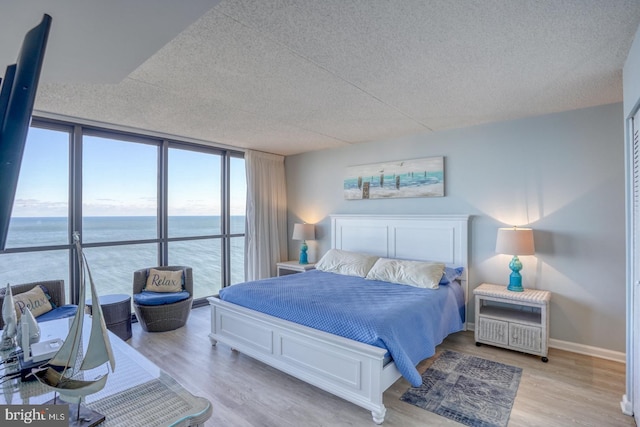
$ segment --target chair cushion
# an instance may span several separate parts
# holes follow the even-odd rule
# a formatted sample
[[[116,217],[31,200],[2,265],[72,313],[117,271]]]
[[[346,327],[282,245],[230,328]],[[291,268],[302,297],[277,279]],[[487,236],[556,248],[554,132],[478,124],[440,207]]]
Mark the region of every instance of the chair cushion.
[[[58,319],[71,317],[75,315],[77,311],[77,305],[73,305],[69,304],[69,305],[60,306],[48,312],[36,317],[36,320],[39,322],[54,320]]]
[[[134,302],[139,305],[148,306],[153,306],[171,304],[188,299],[190,296],[189,292],[185,291],[177,292],[158,292],[144,291],[144,289],[141,293],[133,295]]]

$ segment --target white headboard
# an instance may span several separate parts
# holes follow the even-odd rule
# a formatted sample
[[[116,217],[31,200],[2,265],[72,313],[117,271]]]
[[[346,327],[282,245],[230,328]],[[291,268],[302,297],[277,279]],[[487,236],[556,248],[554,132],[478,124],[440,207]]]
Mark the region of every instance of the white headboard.
[[[464,273],[461,281],[465,295],[465,305],[468,309],[468,215],[331,215],[331,248],[377,255],[381,257],[442,262],[451,267],[464,267]]]

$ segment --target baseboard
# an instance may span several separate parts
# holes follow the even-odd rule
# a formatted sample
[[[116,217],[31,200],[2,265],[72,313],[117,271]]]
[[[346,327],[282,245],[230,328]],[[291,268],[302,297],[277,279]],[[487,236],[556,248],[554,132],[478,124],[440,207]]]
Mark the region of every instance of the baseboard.
[[[571,342],[554,339],[549,339],[549,347],[557,349],[600,358],[622,363],[626,363],[626,354],[623,352],[618,352],[606,349]],[[474,331],[474,323],[467,322],[467,330]]]
[[[466,330],[473,331],[475,331],[475,324],[471,322],[467,322],[466,325]]]
[[[623,352],[618,352],[606,349],[580,344],[554,339],[549,339],[549,346],[553,348],[600,358],[614,361],[622,363],[626,363],[626,354]]]
[[[627,394],[623,395],[622,401],[620,403],[621,409],[623,414],[630,416],[633,416],[633,406],[631,402],[628,399]]]

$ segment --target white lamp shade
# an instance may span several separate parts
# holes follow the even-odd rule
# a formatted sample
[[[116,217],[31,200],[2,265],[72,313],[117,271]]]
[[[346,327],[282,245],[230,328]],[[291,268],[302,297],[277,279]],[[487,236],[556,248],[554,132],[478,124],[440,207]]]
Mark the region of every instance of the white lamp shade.
[[[296,223],[294,226],[292,240],[315,240],[315,226],[312,224],[300,224]]]
[[[498,229],[496,245],[496,253],[511,255],[532,255],[535,253],[534,244],[533,230],[528,228],[517,228],[502,228]]]

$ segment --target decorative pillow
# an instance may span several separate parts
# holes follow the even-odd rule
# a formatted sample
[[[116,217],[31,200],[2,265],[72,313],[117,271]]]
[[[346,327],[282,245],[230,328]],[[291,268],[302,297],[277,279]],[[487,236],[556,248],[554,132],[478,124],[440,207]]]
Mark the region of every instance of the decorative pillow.
[[[52,310],[53,307],[50,301],[50,297],[43,286],[38,285],[28,291],[13,296],[17,318],[18,320],[28,307],[31,312],[35,318]]]
[[[154,292],[179,292],[183,290],[183,271],[181,270],[172,271],[164,270],[157,270],[153,268],[149,270],[145,287],[143,290]]]
[[[458,267],[454,268],[450,267],[445,267],[444,272],[441,279],[439,283],[441,285],[446,285],[460,278],[464,271],[464,267]]]
[[[380,258],[376,262],[367,275],[366,279],[373,280],[377,280],[406,285],[416,286],[422,288],[437,289],[444,272],[444,264],[440,263],[400,260],[384,258]]]
[[[316,263],[315,268],[322,271],[335,273],[345,275],[365,277],[378,258],[378,256],[364,254],[336,249],[331,249]]]

